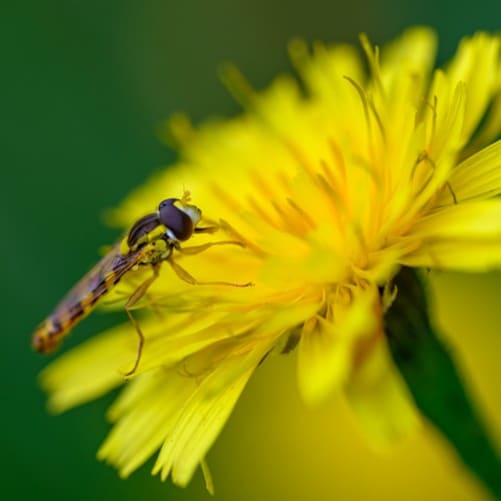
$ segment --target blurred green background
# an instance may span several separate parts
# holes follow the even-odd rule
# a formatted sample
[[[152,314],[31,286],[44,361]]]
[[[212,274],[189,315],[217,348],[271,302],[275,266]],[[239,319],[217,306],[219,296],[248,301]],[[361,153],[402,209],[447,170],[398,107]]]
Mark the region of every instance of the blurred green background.
[[[3,274],[2,299],[3,342],[1,370],[1,499],[102,500],[209,499],[199,473],[186,490],[150,477],[151,462],[126,481],[120,481],[114,470],[96,461],[94,454],[108,429],[104,416],[113,395],[58,417],[48,416],[35,377],[48,360],[30,351],[30,332],[96,258],[98,246],[115,240],[117,233],[101,224],[102,209],[115,205],[152,172],[176,158],[154,136],[161,121],[176,111],[186,111],[196,120],[215,114],[230,114],[239,109],[217,79],[216,69],[222,61],[234,61],[258,88],[266,84],[277,72],[289,69],[285,45],[291,37],[356,42],[358,32],[365,31],[380,44],[413,23],[435,26],[440,36],[440,62],[450,56],[459,38],[478,29],[497,30],[501,27],[501,3],[495,0],[470,2],[330,1],[227,0],[197,1],[144,0],[27,0],[2,5],[0,37],[2,52],[1,99],[2,177],[0,182]],[[293,357],[282,357],[260,367],[209,457],[219,500],[429,499],[486,499],[485,493],[458,465],[437,434],[427,427],[383,455],[369,447],[343,401],[334,401],[330,407],[314,411],[305,408],[297,397]],[[453,344],[498,444],[501,431],[500,297],[501,275],[465,276],[444,274],[434,278],[438,319]],[[125,317],[96,314],[79,327],[63,349]]]

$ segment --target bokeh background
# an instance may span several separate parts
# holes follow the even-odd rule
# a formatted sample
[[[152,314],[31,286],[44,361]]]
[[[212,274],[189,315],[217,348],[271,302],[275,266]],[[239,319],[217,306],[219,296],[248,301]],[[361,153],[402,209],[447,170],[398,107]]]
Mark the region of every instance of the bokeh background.
[[[481,29],[500,30],[501,3],[495,0],[468,2],[369,0],[334,1],[224,0],[27,0],[2,4],[0,20],[1,74],[1,243],[0,248],[2,268],[1,401],[0,495],[2,499],[101,500],[208,500],[200,473],[187,489],[179,489],[150,476],[151,462],[123,482],[112,469],[95,459],[95,451],[109,429],[104,414],[114,395],[56,417],[48,415],[35,377],[48,360],[31,352],[29,345],[31,331],[96,258],[98,246],[115,240],[116,232],[102,224],[103,209],[114,205],[149,175],[176,157],[155,138],[159,124],[173,112],[184,110],[197,121],[207,116],[232,114],[239,109],[217,79],[217,67],[223,61],[234,61],[257,87],[263,87],[277,72],[289,70],[285,43],[296,35],[311,40],[356,42],[358,33],[365,30],[374,42],[383,43],[411,24],[427,24],[436,28],[440,37],[439,61],[447,60],[461,36]],[[426,424],[418,433],[382,454],[371,448],[341,398],[322,410],[306,409],[299,400],[295,384],[294,357],[281,357],[264,364],[256,373],[209,457],[219,500],[399,500],[488,499],[481,487],[462,469],[440,437]],[[500,274],[469,276],[443,274],[432,276],[436,316],[459,359],[493,436],[501,445]],[[66,350],[87,336],[123,319],[124,315],[92,315],[63,346]]]

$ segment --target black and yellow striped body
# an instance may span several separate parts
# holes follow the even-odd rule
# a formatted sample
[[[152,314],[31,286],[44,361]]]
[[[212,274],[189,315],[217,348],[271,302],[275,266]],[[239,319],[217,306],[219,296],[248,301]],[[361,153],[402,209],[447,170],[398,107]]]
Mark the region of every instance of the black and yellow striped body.
[[[95,265],[93,269],[80,280],[61,301],[50,315],[38,326],[33,335],[32,343],[35,350],[44,353],[50,353],[58,347],[62,340],[72,329],[75,325],[93,310],[101,298],[111,291],[126,273],[136,266],[154,263],[160,257],[165,258],[166,246],[158,246],[154,243],[146,242],[133,249],[128,248],[127,243],[123,241],[118,243]]]
[[[181,199],[172,198],[163,200],[159,205],[157,211],[146,215],[136,221],[122,240],[117,243],[70,291],[56,307],[46,320],[39,325],[33,334],[32,343],[34,350],[43,353],[49,353],[57,349],[62,340],[72,329],[75,325],[92,311],[98,303],[130,270],[150,265],[154,268],[154,272],[158,272],[158,264],[170,258],[174,248],[178,247],[179,242],[187,240],[198,230],[196,226],[201,218],[201,211],[195,206],[189,204],[189,193],[185,192]],[[133,294],[130,299],[137,301],[137,297]],[[147,281],[148,287],[153,280]],[[139,290],[144,294],[144,290],[140,288]]]

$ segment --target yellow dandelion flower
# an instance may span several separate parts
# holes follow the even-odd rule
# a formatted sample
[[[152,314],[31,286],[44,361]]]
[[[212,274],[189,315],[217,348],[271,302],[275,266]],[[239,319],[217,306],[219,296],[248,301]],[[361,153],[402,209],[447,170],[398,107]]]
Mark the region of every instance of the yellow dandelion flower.
[[[136,357],[137,337],[131,324],[122,325],[87,342],[53,363],[41,376],[53,410],[62,411],[96,397],[126,381],[125,387],[108,414],[114,426],[97,455],[127,476],[159,450],[153,472],[186,486],[216,439],[252,373],[269,354],[297,350],[297,381],[305,402],[317,404],[342,390],[369,432],[381,440],[396,438],[414,426],[418,417],[405,385],[391,362],[383,327],[383,315],[391,300],[389,284],[401,266],[477,271],[501,266],[501,150],[501,141],[493,142],[501,129],[501,37],[481,33],[463,40],[451,62],[443,69],[433,70],[436,37],[427,29],[414,27],[381,51],[362,36],[363,59],[352,46],[315,44],[311,50],[300,40],[290,44],[291,57],[302,83],[287,76],[279,77],[266,92],[255,93],[232,66],[222,73],[230,89],[245,106],[245,112],[233,119],[210,122],[195,130],[185,117],[175,117],[169,124],[169,135],[179,144],[181,159],[135,192],[113,214],[114,221],[126,229],[166,197],[179,195],[186,186],[206,220],[220,227],[216,233],[193,236],[197,246],[220,239],[239,241],[242,246],[218,245],[195,255],[177,255],[176,261],[200,282],[252,282],[252,287],[187,284],[166,265],[141,302],[140,324],[146,340],[136,372],[124,382],[124,375]],[[151,271],[127,274],[118,292],[127,296]]]

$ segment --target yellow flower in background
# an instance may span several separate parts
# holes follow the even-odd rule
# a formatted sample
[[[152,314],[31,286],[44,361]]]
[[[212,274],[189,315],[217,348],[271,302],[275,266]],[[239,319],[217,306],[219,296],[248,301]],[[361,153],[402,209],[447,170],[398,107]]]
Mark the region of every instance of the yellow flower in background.
[[[271,353],[289,352],[296,347],[298,386],[306,403],[322,403],[337,392],[344,391],[371,437],[384,441],[396,438],[415,426],[418,417],[405,385],[391,362],[383,329],[383,315],[391,300],[391,281],[401,265],[445,270],[482,271],[501,266],[501,176],[501,141],[491,143],[501,131],[501,38],[481,33],[463,41],[448,67],[433,72],[435,37],[429,30],[416,27],[380,52],[363,38],[364,60],[353,47],[315,45],[311,52],[303,42],[291,43],[291,56],[303,84],[282,76],[264,93],[254,93],[234,68],[228,68],[224,75],[230,88],[244,104],[246,111],[233,119],[210,122],[195,130],[184,117],[176,117],[169,123],[169,132],[179,145],[181,160],[153,178],[113,212],[114,221],[125,229],[164,199],[189,190],[207,222],[220,225],[217,234],[193,236],[194,245],[220,240],[238,240],[243,246],[221,245],[196,255],[178,255],[176,261],[200,281],[252,282],[252,287],[186,284],[166,265],[142,302],[141,327],[146,338],[139,366],[110,410],[114,426],[98,454],[126,477],[159,449],[153,472],[185,486],[216,439],[253,371]],[[134,361],[138,341],[133,327],[126,323],[89,341],[52,364],[41,376],[53,409],[60,412],[100,395],[124,382],[123,375]],[[127,276],[117,292],[127,297],[150,272]]]

